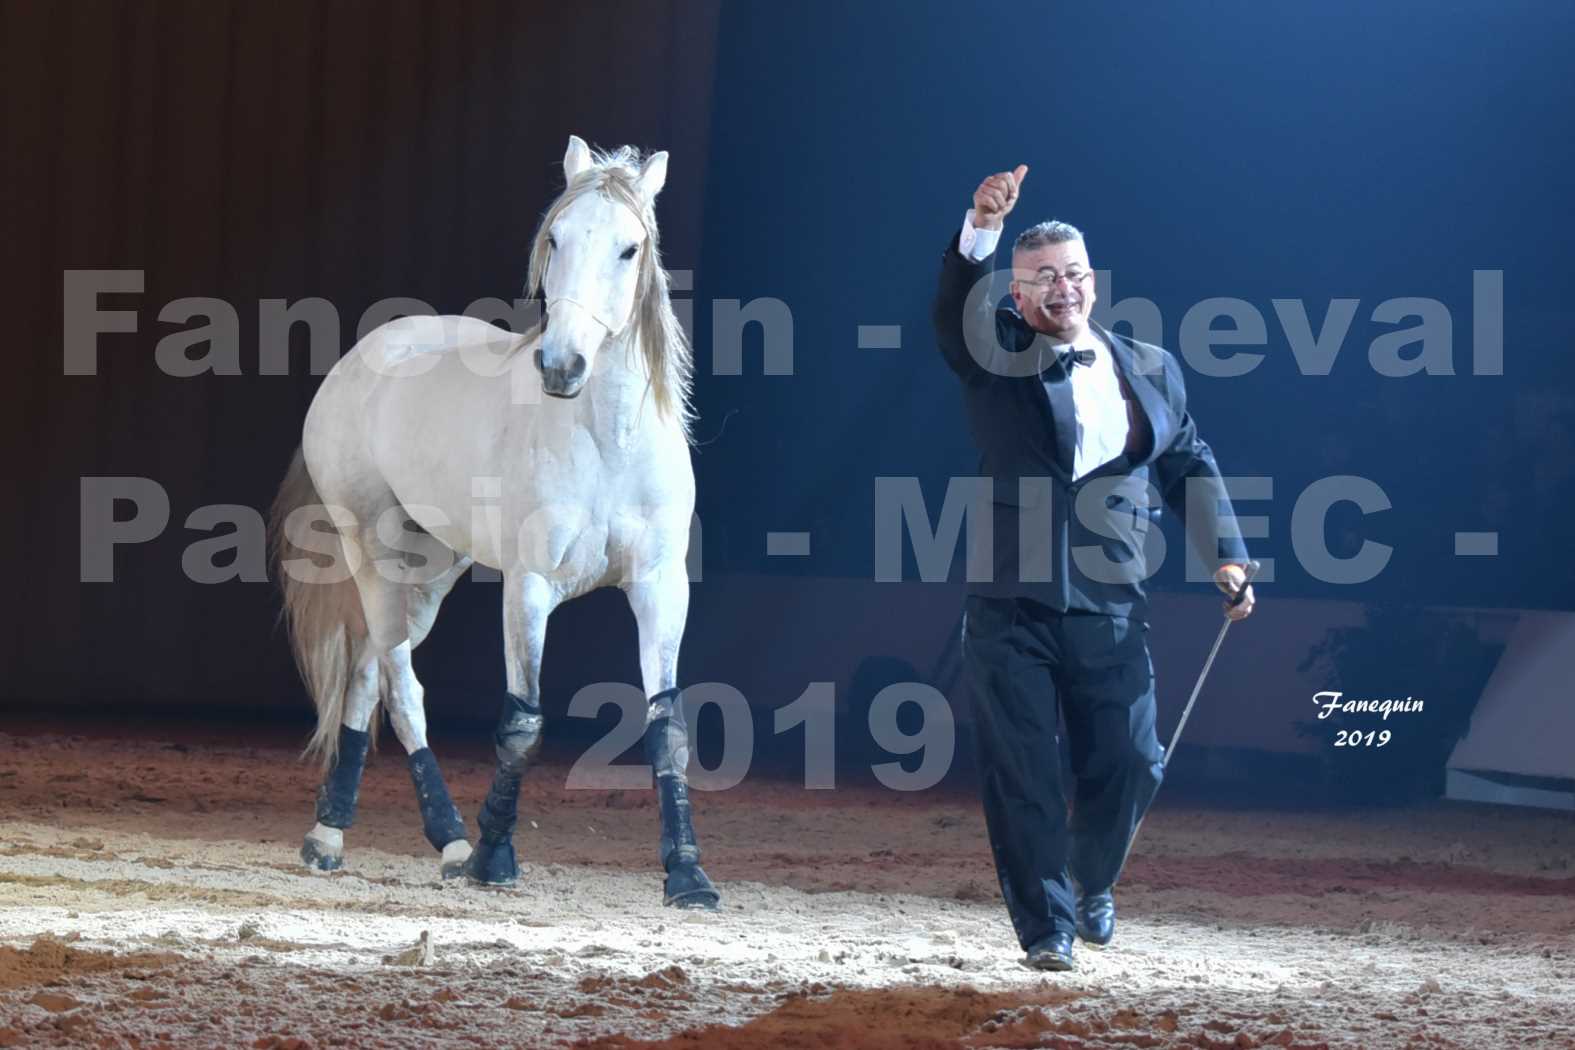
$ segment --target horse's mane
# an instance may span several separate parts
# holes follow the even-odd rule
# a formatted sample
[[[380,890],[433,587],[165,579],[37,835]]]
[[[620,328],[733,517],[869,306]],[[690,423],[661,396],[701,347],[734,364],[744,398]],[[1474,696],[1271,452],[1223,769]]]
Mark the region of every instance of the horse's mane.
[[[643,224],[648,239],[640,256],[634,321],[635,335],[643,349],[649,385],[659,413],[678,420],[687,440],[691,436],[693,355],[691,345],[670,304],[669,276],[661,264],[658,227],[653,206],[644,199],[637,182],[646,157],[635,147],[626,146],[610,151],[592,150],[592,166],[571,181],[544,214],[532,243],[526,288],[527,297],[540,297],[549,252],[548,236],[554,220],[585,193],[598,192],[627,207]],[[540,322],[526,336],[521,345],[531,343],[540,333]]]

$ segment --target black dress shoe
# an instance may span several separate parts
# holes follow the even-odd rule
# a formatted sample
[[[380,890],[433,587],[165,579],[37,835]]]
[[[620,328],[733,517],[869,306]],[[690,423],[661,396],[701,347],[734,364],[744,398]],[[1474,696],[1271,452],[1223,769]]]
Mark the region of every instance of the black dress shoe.
[[[1057,931],[1035,943],[1027,950],[1026,965],[1035,969],[1051,971],[1067,971],[1073,969],[1074,964],[1072,955],[1074,940],[1072,932]]]
[[[1115,907],[1112,892],[1105,891],[1100,893],[1083,894],[1079,899],[1076,911],[1076,928],[1078,937],[1090,945],[1101,946],[1109,944],[1113,937],[1115,921]]]

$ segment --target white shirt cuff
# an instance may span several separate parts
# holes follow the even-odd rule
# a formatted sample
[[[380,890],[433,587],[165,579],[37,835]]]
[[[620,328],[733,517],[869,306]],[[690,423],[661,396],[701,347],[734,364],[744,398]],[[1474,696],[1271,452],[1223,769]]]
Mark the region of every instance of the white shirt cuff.
[[[1002,230],[976,229],[972,222],[974,212],[970,208],[965,214],[959,239],[958,250],[965,257],[977,262],[987,259],[997,248]]]

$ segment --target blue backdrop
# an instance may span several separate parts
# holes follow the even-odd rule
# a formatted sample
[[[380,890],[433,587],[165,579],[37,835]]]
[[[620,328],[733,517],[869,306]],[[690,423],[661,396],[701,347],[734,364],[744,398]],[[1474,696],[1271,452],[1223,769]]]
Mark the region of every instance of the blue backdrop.
[[[976,472],[955,382],[936,356],[927,313],[940,253],[983,175],[1024,162],[1032,168],[1007,235],[1040,218],[1061,217],[1085,229],[1095,266],[1112,271],[1106,300],[1140,296],[1157,304],[1170,348],[1189,306],[1218,295],[1249,301],[1267,321],[1262,362],[1246,376],[1217,379],[1186,368],[1193,412],[1227,474],[1272,475],[1274,499],[1238,508],[1269,515],[1271,538],[1252,547],[1276,557],[1282,593],[1471,604],[1571,606],[1564,540],[1575,494],[1575,398],[1559,315],[1575,266],[1564,217],[1572,146],[1567,64],[1575,42],[1575,8],[1560,4],[1025,4],[859,3],[726,4],[721,22],[697,314],[703,447],[697,458],[709,566],[866,577],[872,572],[874,476],[918,475],[934,512],[949,477]],[[1355,474],[1379,483],[1394,508],[1365,518],[1347,504],[1328,516],[1328,549],[1347,556],[1366,538],[1395,547],[1389,567],[1358,591],[1316,582],[1292,558],[1289,523],[1295,500],[1315,478]],[[1367,360],[1373,339],[1419,321],[1375,322],[1374,308],[1392,297],[1428,297],[1449,309],[1454,375],[1381,376]],[[793,311],[794,375],[764,375],[759,326],[745,331],[743,376],[711,375],[710,300],[779,298]],[[1316,334],[1333,298],[1359,301],[1330,374],[1299,370],[1272,300],[1301,299]],[[1503,270],[1504,375],[1473,375],[1473,270]],[[766,531],[811,531],[809,559],[767,559]],[[1498,531],[1498,558],[1455,557],[1456,531]],[[901,325],[900,351],[858,350],[858,324]],[[1156,585],[1179,584],[1181,560],[1172,556]]]

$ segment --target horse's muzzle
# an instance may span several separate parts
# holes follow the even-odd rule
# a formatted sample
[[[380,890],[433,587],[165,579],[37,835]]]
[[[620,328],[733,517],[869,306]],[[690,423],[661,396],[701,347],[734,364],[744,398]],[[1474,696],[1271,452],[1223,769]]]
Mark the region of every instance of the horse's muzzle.
[[[572,398],[578,395],[584,387],[587,370],[587,361],[583,354],[574,353],[565,367],[550,367],[545,364],[542,350],[537,349],[534,356],[535,363],[541,373],[544,393],[558,398]]]

